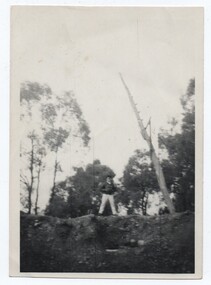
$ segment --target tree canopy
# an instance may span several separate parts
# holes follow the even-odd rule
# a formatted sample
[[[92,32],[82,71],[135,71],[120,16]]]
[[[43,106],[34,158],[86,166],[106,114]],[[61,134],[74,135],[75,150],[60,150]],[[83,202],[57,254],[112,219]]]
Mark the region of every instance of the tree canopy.
[[[167,177],[168,177],[168,183],[176,195],[176,207],[177,211],[194,210],[194,199],[195,177],[195,106],[194,102],[195,88],[195,80],[191,79],[188,86],[186,93],[182,96],[181,101],[182,106],[184,111],[180,133],[172,134],[168,131],[160,133],[159,138],[159,144],[161,148],[167,150],[168,155],[168,159],[163,161],[163,167]]]
[[[102,164],[99,160],[95,160],[92,164],[88,164],[85,168],[80,167],[75,169],[75,174],[69,177],[64,181],[57,184],[55,190],[55,199],[49,202],[46,209],[46,214],[54,216],[63,217],[76,217],[92,213],[97,213],[99,208],[101,198],[101,194],[99,188],[100,184],[105,181],[105,180],[108,175],[115,176],[115,174],[112,169],[107,166]]]
[[[125,191],[122,191],[122,196],[121,201],[124,206],[128,209],[128,213],[141,212],[144,216],[147,213],[148,195],[154,191],[158,191],[159,187],[157,181],[155,171],[152,165],[150,157],[150,152],[146,151],[136,150],[134,155],[130,157],[128,163],[125,168],[122,179],[122,183]]]
[[[35,82],[26,81],[21,84],[20,93],[21,116],[20,116],[23,133],[22,134],[20,150],[21,162],[21,179],[20,177],[22,193],[21,198],[23,207],[27,209],[30,214],[33,203],[32,196],[35,189],[36,189],[35,211],[37,214],[40,180],[42,176],[41,172],[45,169],[45,165],[48,164],[48,158],[55,154],[54,164],[48,165],[48,169],[51,169],[53,174],[52,189],[52,194],[53,196],[58,171],[62,171],[61,163],[59,157],[59,152],[67,153],[71,149],[66,146],[72,143],[70,136],[75,136],[83,142],[83,146],[87,147],[90,139],[89,135],[90,131],[87,123],[83,116],[82,111],[72,91],[64,92],[58,95],[54,93],[48,85]]]

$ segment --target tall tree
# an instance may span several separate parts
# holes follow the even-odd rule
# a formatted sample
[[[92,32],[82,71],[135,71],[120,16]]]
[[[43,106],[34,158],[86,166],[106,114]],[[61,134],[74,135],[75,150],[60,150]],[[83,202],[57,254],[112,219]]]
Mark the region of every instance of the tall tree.
[[[53,176],[52,197],[54,193],[58,172],[62,170],[61,160],[58,159],[58,154],[62,152],[63,157],[69,151],[68,144],[72,143],[70,137],[77,137],[78,141],[83,142],[83,147],[87,147],[90,139],[89,135],[90,130],[83,116],[82,111],[75,97],[73,92],[65,92],[57,95],[45,84],[42,85],[36,82],[30,82],[28,81],[21,84],[20,98],[21,106],[21,112],[22,136],[20,150],[21,148],[21,172],[22,174],[21,181],[28,194],[28,203],[24,203],[25,207],[27,207],[27,211],[31,212],[32,204],[32,193],[36,188],[35,199],[35,212],[37,213],[38,209],[39,189],[41,173],[44,168],[43,156],[40,153],[40,147],[42,144],[45,148],[45,153],[47,164],[49,160],[47,158],[52,155],[52,151],[55,155],[55,161],[53,165],[48,165],[47,169],[52,170]],[[35,133],[36,137],[36,140],[30,135]],[[24,201],[23,196],[20,200]]]
[[[58,159],[58,152],[59,150],[65,142],[69,134],[66,130],[60,127],[57,129],[51,129],[44,134],[44,139],[51,151],[55,153],[54,173],[53,176],[53,184],[51,192],[51,199],[53,199],[55,194],[56,176],[58,171],[61,171],[61,167],[59,162]]]
[[[46,151],[44,147],[39,147],[37,151],[36,161],[37,173],[37,178],[36,193],[35,204],[34,211],[37,216],[38,212],[38,207],[39,209],[38,205],[39,193],[40,179],[40,175],[42,170],[44,170],[45,166],[43,162],[43,159],[46,155]]]
[[[40,146],[40,143],[39,138],[33,130],[28,136],[29,144],[31,149],[22,153],[27,160],[27,164],[25,174],[24,173],[24,169],[21,169],[20,179],[21,183],[25,186],[25,188],[27,191],[28,198],[27,199],[27,203],[23,203],[25,204],[24,208],[27,208],[28,213],[30,214],[32,209],[32,195],[34,190],[36,190],[36,197],[34,210],[37,215],[38,205],[39,190],[40,180],[40,174],[44,167],[43,159],[46,154],[45,148]],[[23,196],[21,198],[23,202],[24,201]]]
[[[29,159],[28,157],[29,162],[28,169],[30,173],[29,180],[26,175],[25,177],[22,173],[20,176],[20,180],[26,187],[26,189],[28,193],[28,200],[27,204],[28,210],[28,214],[32,213],[31,212],[32,206],[32,193],[34,188],[35,174],[35,152],[36,136],[34,132],[30,132],[32,133],[29,133],[28,137],[30,141],[31,150],[27,152]]]
[[[140,117],[140,115],[129,89],[128,88],[121,74],[119,75],[128,95],[130,102],[134,112],[137,119],[138,124],[142,136],[147,143],[151,152],[151,158],[153,165],[155,169],[155,172],[159,186],[169,210],[172,215],[175,211],[175,208],[170,198],[169,192],[167,188],[165,179],[161,165],[156,153],[150,137],[147,132]]]
[[[55,95],[51,98],[41,106],[42,118],[46,125],[43,127],[44,135],[44,140],[50,151],[55,153],[55,161],[53,169],[53,185],[51,191],[51,201],[55,195],[55,190],[57,174],[60,171],[62,171],[61,165],[58,159],[58,152],[64,148],[64,144],[68,144],[68,137],[70,138],[70,134],[73,136],[77,136],[83,143],[84,147],[88,145],[90,139],[89,134],[90,130],[85,120],[81,109],[75,97],[73,92],[64,92],[63,94],[55,96]],[[69,142],[71,144],[70,139]]]
[[[20,98],[21,114],[20,116],[22,128],[22,132],[23,132],[20,144],[20,153],[22,166],[20,180],[22,185],[24,185],[27,192],[27,203],[24,203],[25,207],[30,215],[32,208],[32,195],[35,185],[35,181],[37,177],[37,161],[39,154],[37,153],[42,135],[39,131],[39,126],[38,122],[39,120],[39,116],[37,116],[37,111],[39,110],[40,102],[47,99],[51,94],[51,89],[46,85],[40,85],[39,83],[27,81],[21,84],[20,93]],[[21,200],[24,201],[23,196],[21,196]],[[30,124],[30,130],[28,127]],[[37,189],[38,192],[39,185]]]
[[[136,150],[134,155],[130,157],[128,163],[125,168],[123,175],[122,180],[124,191],[121,192],[121,196],[120,200],[127,209],[129,214],[140,212],[144,215],[148,214],[147,213],[148,199],[148,195],[154,191],[159,191],[159,186],[156,179],[155,171],[152,165],[150,158],[150,152],[144,151]]]

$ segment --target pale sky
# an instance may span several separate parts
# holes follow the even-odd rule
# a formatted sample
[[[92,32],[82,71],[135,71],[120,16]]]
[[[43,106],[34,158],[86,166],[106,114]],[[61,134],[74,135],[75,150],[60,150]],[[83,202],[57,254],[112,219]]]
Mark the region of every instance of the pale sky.
[[[121,72],[136,102],[142,118],[146,124],[151,115],[152,120],[153,138],[156,145],[156,138],[160,128],[167,128],[167,121],[172,117],[181,118],[180,96],[185,93],[189,80],[196,76],[197,64],[197,58],[200,51],[198,43],[201,39],[200,29],[202,9],[186,8],[102,8],[31,7],[23,8],[19,7],[12,12],[12,63],[16,84],[26,80],[35,81],[48,84],[55,93],[69,90],[73,90],[91,130],[91,150],[85,154],[71,153],[71,164],[78,166],[82,163],[90,163],[94,158],[111,167],[115,172],[118,178],[122,176],[122,172],[134,150],[148,147],[140,134],[137,123],[125,90],[117,73]],[[43,202],[50,194],[43,190]],[[67,161],[68,169],[63,175],[68,175],[70,159]],[[48,189],[47,182],[41,186]]]

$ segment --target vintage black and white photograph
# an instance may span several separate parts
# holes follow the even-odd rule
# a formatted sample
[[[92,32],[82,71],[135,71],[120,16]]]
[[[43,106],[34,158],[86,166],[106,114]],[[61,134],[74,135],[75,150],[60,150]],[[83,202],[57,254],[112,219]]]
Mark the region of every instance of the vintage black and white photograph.
[[[11,218],[10,229],[11,244],[10,251],[11,274],[23,276],[50,273],[87,274],[91,273],[120,274],[135,274],[136,278],[149,274],[165,276],[199,278],[201,274],[201,231],[202,159],[202,138],[203,58],[203,9],[191,7],[127,7],[13,6],[11,12],[11,130],[10,209]]]

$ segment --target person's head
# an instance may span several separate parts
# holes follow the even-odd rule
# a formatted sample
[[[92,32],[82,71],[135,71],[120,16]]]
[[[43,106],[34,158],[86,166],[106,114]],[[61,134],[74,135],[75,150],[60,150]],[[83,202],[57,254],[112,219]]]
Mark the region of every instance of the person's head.
[[[112,181],[112,176],[108,175],[106,178],[106,182],[109,183],[113,182]]]

